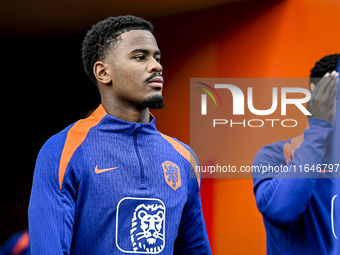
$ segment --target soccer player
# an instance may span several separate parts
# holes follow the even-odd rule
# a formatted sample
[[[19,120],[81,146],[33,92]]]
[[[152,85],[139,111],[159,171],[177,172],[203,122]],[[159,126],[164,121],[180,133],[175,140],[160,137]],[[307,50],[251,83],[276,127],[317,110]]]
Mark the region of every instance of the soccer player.
[[[319,164],[331,164],[330,138],[332,133],[333,127],[336,91],[336,85],[339,75],[335,70],[340,56],[334,53],[319,60],[311,71],[310,78],[311,99],[308,103],[307,108],[312,115],[308,119],[309,127],[299,136],[287,141],[281,141],[262,147],[253,160],[253,166],[269,165],[274,166],[296,166],[298,170],[295,174],[279,173],[270,173],[270,177],[259,174],[254,175],[254,190],[257,206],[263,217],[266,230],[267,254],[315,254],[320,255],[333,253],[333,247],[337,237],[335,233],[335,223],[338,227],[340,222],[334,222],[334,200],[336,196],[334,187],[340,184],[340,180],[336,178],[330,178],[333,174],[328,170],[333,166],[327,165],[326,171],[321,170],[315,171],[305,171],[305,166],[310,168],[315,167]],[[322,78],[317,84],[313,78]],[[299,165],[304,169],[301,173]]]
[[[49,139],[42,148],[37,159],[29,208],[29,225],[31,241],[31,250],[33,255],[76,254],[82,255],[89,254],[211,254],[200,201],[200,178],[194,174],[192,164],[197,164],[197,160],[188,146],[177,140],[161,133],[156,129],[154,117],[149,113],[149,109],[158,109],[164,106],[162,94],[163,82],[162,67],[160,63],[161,55],[155,38],[152,33],[153,27],[147,20],[133,16],[121,16],[109,18],[98,23],[87,33],[82,45],[82,56],[85,72],[97,86],[101,97],[101,104],[88,119],[80,120]]]

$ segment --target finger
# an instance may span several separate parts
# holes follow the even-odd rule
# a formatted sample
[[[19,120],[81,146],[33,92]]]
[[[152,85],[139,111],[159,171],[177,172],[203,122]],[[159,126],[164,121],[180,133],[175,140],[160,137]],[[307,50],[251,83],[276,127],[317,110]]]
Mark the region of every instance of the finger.
[[[334,86],[330,92],[329,98],[331,99],[329,100],[335,100],[335,99],[337,96],[338,86],[339,80],[338,76],[339,78],[339,73],[338,73],[334,83],[335,83]]]
[[[329,86],[333,84],[333,82],[332,82],[334,79],[337,73],[338,72],[334,71],[332,73],[325,78],[323,84],[321,80],[320,83],[322,83],[320,87],[320,91],[319,93],[325,94],[328,87]]]
[[[325,84],[329,82],[329,78],[327,78],[331,75],[330,74],[328,71],[320,80],[319,78],[317,84],[315,88],[312,92],[312,96],[319,93],[319,92],[324,85]],[[323,92],[323,89],[322,90]]]
[[[331,81],[327,86],[324,93],[326,97],[331,97],[332,95],[332,93],[334,93],[336,88],[337,82],[339,75],[336,71],[335,74],[332,75],[333,77]]]
[[[311,83],[310,86],[311,91],[313,91],[315,88],[315,84],[313,83]]]
[[[317,86],[318,87],[319,87],[318,93],[322,94],[322,96],[325,92],[328,86],[332,81],[335,75],[336,75],[336,71],[334,71],[329,74],[330,73],[326,73],[324,77],[322,78],[320,82]]]

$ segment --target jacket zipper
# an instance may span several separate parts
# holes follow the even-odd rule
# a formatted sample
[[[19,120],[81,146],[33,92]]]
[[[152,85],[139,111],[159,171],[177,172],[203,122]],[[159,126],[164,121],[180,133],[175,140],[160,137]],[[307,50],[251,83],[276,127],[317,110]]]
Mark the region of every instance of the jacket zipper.
[[[144,189],[146,188],[145,184],[144,169],[140,154],[137,144],[137,140],[138,130],[137,128],[134,132],[134,145],[137,156],[139,163],[140,167],[140,171],[141,175],[140,176],[141,178],[140,189]]]

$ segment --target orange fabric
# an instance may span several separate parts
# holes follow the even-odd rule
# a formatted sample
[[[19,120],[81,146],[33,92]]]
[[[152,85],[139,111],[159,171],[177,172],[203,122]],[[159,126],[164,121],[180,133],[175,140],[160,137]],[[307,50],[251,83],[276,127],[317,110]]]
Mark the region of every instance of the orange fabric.
[[[20,237],[17,241],[14,247],[11,252],[12,255],[18,255],[23,251],[29,247],[29,234],[27,230],[20,236]]]
[[[290,143],[288,143],[284,144],[283,149],[284,156],[286,157],[286,162],[288,165],[288,163],[293,156],[294,159],[294,153],[297,148],[299,148],[304,139],[304,135],[302,134],[292,139]]]
[[[198,165],[196,160],[195,158],[183,145],[176,141],[172,138],[164,134],[160,133],[164,139],[166,139],[181,155],[188,161],[189,161],[193,168],[197,179],[199,188],[200,188],[200,177],[199,173],[195,171],[197,165]]]
[[[73,154],[78,147],[82,144],[86,137],[90,129],[98,124],[101,120],[107,113],[101,104],[93,113],[91,116],[86,119],[80,120],[74,124],[74,125],[68,132],[65,144],[62,153],[60,161],[59,170],[59,180],[60,190],[62,187],[63,179],[69,162]]]
[[[292,139],[290,143],[288,143],[284,144],[283,149],[284,156],[286,157],[286,162],[288,165],[289,160],[293,157],[294,159],[294,154],[295,150],[299,148],[304,139],[304,133],[302,133],[302,134]],[[307,121],[307,125],[306,129],[310,128],[309,127],[309,123]]]

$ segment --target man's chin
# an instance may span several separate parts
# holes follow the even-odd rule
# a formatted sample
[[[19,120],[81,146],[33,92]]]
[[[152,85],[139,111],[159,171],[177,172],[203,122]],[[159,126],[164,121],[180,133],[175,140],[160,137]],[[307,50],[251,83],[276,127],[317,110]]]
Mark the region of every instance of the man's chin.
[[[153,95],[147,98],[143,103],[144,106],[150,109],[161,109],[165,107],[164,100],[162,95],[158,94],[159,95]]]

